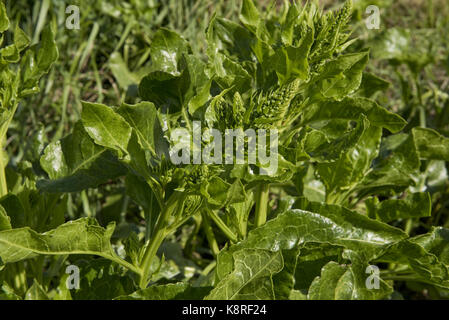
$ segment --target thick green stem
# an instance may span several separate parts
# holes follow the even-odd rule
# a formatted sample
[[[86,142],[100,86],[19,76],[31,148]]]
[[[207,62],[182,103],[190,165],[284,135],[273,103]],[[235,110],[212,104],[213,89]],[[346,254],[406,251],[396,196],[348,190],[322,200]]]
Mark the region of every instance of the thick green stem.
[[[108,255],[99,255],[107,259],[112,261],[122,266],[139,275],[143,274],[140,268],[138,268],[125,260],[115,255],[112,256]]]
[[[419,77],[417,74],[415,77],[415,84],[417,91],[418,98],[419,104],[418,110],[419,114],[419,122],[421,127],[425,128],[426,126],[426,112],[423,99],[422,96],[422,90],[421,86],[419,82]]]
[[[148,281],[150,271],[150,267],[154,257],[156,256],[157,251],[165,238],[166,235],[165,228],[157,230],[149,244],[149,245],[146,249],[145,253],[141,267],[142,268],[142,272],[140,280],[140,284],[139,284],[142,289],[146,288]]]
[[[0,198],[6,195],[7,195],[8,191],[6,178],[5,171],[6,166],[4,162],[3,147],[4,143],[3,142],[3,137],[0,141]]]
[[[236,242],[238,241],[238,237],[235,234],[222,220],[214,210],[207,209],[208,213],[211,218],[220,229],[232,242]]]
[[[170,197],[162,211],[157,221],[153,235],[149,242],[144,254],[141,265],[142,274],[140,280],[140,286],[142,289],[146,287],[148,283],[148,279],[150,275],[150,267],[153,260],[156,255],[157,251],[168,233],[167,228],[168,221],[173,211],[175,211],[184,200],[185,196],[176,192],[170,196]]]
[[[207,215],[205,211],[202,211],[203,225],[204,231],[205,233],[211,249],[214,256],[217,256],[220,250],[216,239],[211,225],[209,221],[209,217]]]
[[[3,151],[4,146],[5,148],[5,143],[9,126],[18,107],[18,103],[14,103],[11,107],[10,110],[11,110],[10,114],[8,118],[2,125],[0,131],[0,198],[8,194],[8,190],[6,178],[5,169],[7,164],[4,162]],[[5,108],[8,109],[8,107],[6,104]]]
[[[406,220],[405,231],[406,234],[410,235],[413,225],[413,220],[410,218]]]
[[[255,222],[255,226],[258,227],[264,225],[267,219],[268,206],[269,192],[269,185],[267,184],[263,184],[258,187],[258,189],[256,195],[256,203]]]

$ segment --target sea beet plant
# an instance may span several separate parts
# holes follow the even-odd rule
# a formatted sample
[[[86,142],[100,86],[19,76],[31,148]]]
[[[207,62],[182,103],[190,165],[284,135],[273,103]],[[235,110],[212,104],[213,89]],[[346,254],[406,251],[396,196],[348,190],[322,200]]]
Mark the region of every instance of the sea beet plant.
[[[243,0],[238,23],[217,16],[213,17],[206,32],[207,60],[193,53],[188,41],[173,31],[162,28],[154,34],[150,47],[151,71],[139,84],[140,103],[133,105],[123,103],[116,107],[83,101],[81,120],[75,124],[71,134],[46,146],[40,159],[41,178],[25,168],[10,179],[21,180],[27,187],[7,189],[5,174],[2,179],[3,197],[0,201],[0,273],[4,298],[121,299],[390,299],[403,281],[410,281],[444,293],[449,289],[449,230],[439,227],[417,236],[410,236],[411,224],[418,219],[432,215],[430,193],[435,185],[427,164],[442,167],[449,158],[449,139],[430,129],[416,127],[404,133],[406,121],[373,100],[365,93],[381,92],[385,83],[369,81],[373,77],[364,71],[370,55],[369,50],[354,51],[350,30],[353,4],[349,0],[337,11],[324,12],[314,1],[303,5],[286,1],[280,8],[274,5],[261,12],[251,0]],[[133,205],[127,205],[123,214],[103,226],[92,216],[64,222],[64,206],[68,195],[92,188],[104,193],[104,185],[120,182]],[[18,98],[33,88],[27,78],[37,79],[45,72],[21,68],[22,72],[12,73],[5,62],[14,63],[4,52],[22,52],[24,33],[17,28],[14,32],[14,45],[1,49],[2,83],[2,114],[12,116]],[[212,129],[243,134],[244,164],[235,157],[221,156],[224,146],[207,138]],[[277,162],[276,170],[270,170],[259,157],[253,164],[249,160],[256,151],[249,148],[251,130],[266,130],[266,141],[257,140],[257,152],[266,145]],[[42,36],[42,57],[30,49],[23,59],[36,59],[39,70],[47,71],[52,62],[43,59],[57,55],[49,29]],[[177,264],[184,264],[184,273],[175,272],[168,245],[173,237],[182,238]],[[65,269],[70,264],[81,270],[79,289],[68,290]],[[195,253],[195,244],[202,237],[207,240],[208,250]],[[1,13],[1,32],[8,29],[4,7]],[[204,163],[204,154],[213,150],[214,163]],[[29,211],[33,203],[41,203],[33,217]],[[176,164],[173,159],[179,153],[187,160]],[[177,136],[179,129],[191,134]],[[373,278],[370,270],[379,270]]]

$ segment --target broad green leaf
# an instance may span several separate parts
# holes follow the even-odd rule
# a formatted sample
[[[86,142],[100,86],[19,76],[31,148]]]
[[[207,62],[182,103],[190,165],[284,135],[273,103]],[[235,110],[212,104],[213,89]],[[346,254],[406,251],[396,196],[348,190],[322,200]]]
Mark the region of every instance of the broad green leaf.
[[[9,27],[9,21],[4,3],[3,2],[0,2],[0,32],[5,32]]]
[[[240,25],[232,21],[214,16],[209,24],[207,32],[208,50],[209,57],[214,57],[219,52],[228,54],[229,56],[236,55],[243,60],[251,60],[252,54],[251,45],[254,40],[250,32]]]
[[[449,289],[449,271],[448,266],[441,262],[435,254],[425,249],[419,242],[423,240],[423,245],[426,245],[429,250],[434,250],[427,240],[429,239],[427,235],[422,238],[418,237],[417,239],[403,240],[394,244],[386,250],[384,254],[378,258],[379,261],[406,264],[415,272],[417,276],[427,282],[443,288]],[[444,240],[443,243],[447,241]]]
[[[369,72],[364,72],[363,75],[361,84],[359,88],[356,92],[355,95],[356,95],[360,97],[372,98],[376,93],[381,92],[387,90],[390,85],[390,83]]]
[[[444,188],[446,181],[448,181],[448,174],[445,162],[443,161],[434,161],[430,160],[428,165],[426,169],[425,175],[426,183],[429,188],[429,192],[433,192],[435,190],[439,189]]]
[[[17,196],[10,193],[6,196],[0,199],[0,206],[4,209],[6,214],[8,215],[8,219],[10,219],[10,223],[12,228],[20,228],[26,226],[27,215],[23,206],[20,200]]]
[[[300,153],[305,152],[309,155],[311,161],[322,162],[330,162],[339,159],[342,155],[347,153],[350,149],[354,148],[365,132],[365,130],[370,126],[368,120],[362,114],[355,128],[343,134],[338,138],[334,140],[329,139],[324,133],[318,130],[313,130],[305,135],[305,139],[302,140],[304,151],[301,150]]]
[[[246,26],[251,29],[254,30],[256,29],[260,21],[260,15],[258,10],[252,0],[243,0],[241,9],[239,17],[241,22]]]
[[[203,191],[203,195],[207,197],[208,202],[212,205],[217,206],[221,208],[230,204],[235,203],[243,202],[246,198],[244,187],[241,181],[237,179],[231,184],[225,181],[218,177],[213,177],[207,185],[204,193]]]
[[[11,45],[4,47],[0,49],[0,54],[2,61],[2,63],[18,63],[20,60],[20,54],[17,48],[14,44],[11,44]]]
[[[145,151],[139,142],[139,139],[135,130],[133,130],[131,137],[129,141],[127,151],[131,159],[125,161],[131,169],[135,175],[142,177],[147,182],[152,176]]]
[[[359,183],[356,189],[364,194],[370,194],[380,190],[402,190],[406,187],[414,185],[419,174],[418,173],[420,165],[418,154],[412,135],[398,134],[400,135],[390,136],[383,140],[380,152],[380,157],[376,161],[373,168]]]
[[[410,44],[411,37],[410,30],[399,28],[388,28],[381,37],[379,37],[374,41],[372,45],[373,50],[373,56],[377,59],[393,59],[400,60],[405,57],[410,47],[411,43]]]
[[[221,280],[206,298],[209,300],[253,300],[257,299],[263,300],[274,299],[273,284],[272,277],[283,269],[283,258],[281,252],[274,252],[266,250],[254,249],[243,249],[233,253],[234,267],[233,271]]]
[[[133,279],[123,272],[121,268],[107,260],[103,259],[95,259],[89,261],[83,260],[75,261],[74,263],[80,270],[81,280],[80,278],[79,290],[72,290],[71,294],[74,300],[109,300],[124,295],[128,294],[133,291],[135,287]]]
[[[325,202],[325,192],[326,194],[325,188],[322,182],[315,177],[314,168],[310,166],[307,170],[307,172],[302,178],[301,184],[302,192],[303,196],[307,198],[309,201],[320,202]]]
[[[117,109],[117,113],[121,115],[128,123],[132,128],[136,130],[142,148],[151,151],[155,156],[156,152],[156,145],[163,133],[158,120],[157,111],[153,103],[146,102],[142,102],[136,105],[130,105],[124,104]]]
[[[59,56],[59,52],[54,38],[54,34],[52,30],[51,24],[48,24],[41,33],[41,40],[38,44],[34,45],[28,50],[26,52],[20,63],[21,67],[21,78],[22,80],[21,95],[25,96],[39,91],[39,79],[48,72],[52,66],[57,60]],[[24,35],[19,36],[18,42],[22,47],[27,41]]]
[[[207,64],[201,59],[193,55],[183,56],[182,64],[185,69],[185,72],[188,76],[188,81],[184,81],[184,85],[185,89],[182,96],[183,107],[189,110],[192,115],[200,108],[206,105],[211,96],[211,91],[212,81],[207,74]]]
[[[304,301],[307,300],[307,294],[305,292],[298,290],[292,290],[288,300],[300,301]]]
[[[314,38],[313,32],[311,29],[301,40],[300,44],[297,47],[293,46],[284,46],[276,50],[274,56],[272,57],[273,63],[271,66],[278,76],[281,84],[286,84],[291,78],[298,78],[302,80],[309,80],[309,68],[308,57]]]
[[[393,289],[381,279],[379,279],[379,288],[368,289],[365,282],[369,275],[365,272],[367,265],[363,264],[359,261],[352,261],[352,265],[340,265],[334,262],[329,262],[322,270],[321,276],[314,280],[309,290],[308,299],[313,300],[374,300],[383,299],[393,292]]]
[[[125,174],[124,168],[111,153],[103,147],[96,145],[84,129],[81,122],[76,123],[72,134],[59,141],[51,143],[45,150],[40,162],[41,166],[47,173],[51,180],[42,180],[38,182],[38,187],[43,190],[49,192],[75,192],[94,187]]]
[[[323,72],[318,77],[319,81],[315,84],[320,88],[322,94],[327,98],[332,98],[340,100],[357,90],[361,84],[363,72],[368,62],[369,56],[368,52],[362,52],[353,54],[343,55],[339,57],[334,61],[328,62],[324,68]]]
[[[274,295],[276,300],[288,300],[291,295],[296,283],[296,279],[295,274],[297,266],[298,259],[301,251],[297,248],[290,250],[283,250],[282,254],[284,261],[284,266],[282,270],[273,277]]]
[[[304,291],[308,290],[314,279],[320,276],[322,268],[328,263],[332,261],[337,262],[341,264],[345,262],[346,260],[342,258],[343,247],[337,246],[333,246],[328,244],[316,243],[311,242],[302,247],[297,262],[295,272],[295,288]]]
[[[320,121],[336,119],[349,120],[357,120],[361,114],[365,115],[373,126],[385,128],[394,133],[403,129],[406,124],[406,121],[396,114],[392,113],[378,105],[375,101],[362,98],[346,98],[341,101],[330,100],[326,100],[307,106],[303,112],[301,121],[301,125],[304,125]]]
[[[449,161],[449,139],[441,135],[436,131],[431,129],[423,128],[413,128],[412,133],[419,155],[421,159],[434,160],[440,160]]]
[[[244,201],[240,202],[230,203],[228,207],[229,213],[229,220],[233,223],[235,228],[243,239],[247,233],[248,220],[249,216],[254,204],[254,196],[252,192],[247,192]]]
[[[10,287],[7,283],[4,283],[0,289],[1,289],[0,294],[0,300],[22,300],[22,298],[15,293],[14,289]],[[0,262],[0,265],[1,266],[1,260]],[[1,272],[1,267],[0,270]]]
[[[53,31],[50,23],[44,29],[42,33],[41,40],[39,44],[39,49],[37,53],[37,59],[36,57],[37,67],[37,72],[40,76],[48,72],[53,64],[58,58],[59,54],[56,43],[54,38],[55,38]]]
[[[283,27],[281,36],[283,41],[285,44],[289,45],[293,44],[294,38],[294,36],[295,26],[301,21],[300,16],[300,9],[296,3],[291,3],[293,4],[289,4],[287,13]]]
[[[180,35],[173,31],[161,27],[155,34],[152,40],[150,51],[152,62],[152,71],[161,71],[175,76],[179,76],[180,72],[178,69],[178,64],[183,54],[189,51],[188,43]]]
[[[345,189],[358,183],[370,168],[374,159],[378,156],[379,148],[381,142],[382,128],[370,126],[359,140],[356,146],[342,155],[338,161],[329,163],[322,163],[318,164],[317,170],[321,179],[326,187],[326,189],[328,196],[334,191],[341,189]]]
[[[25,295],[25,300],[49,300],[49,298],[46,293],[45,291],[39,283],[35,280],[34,280],[33,284],[28,290]]]
[[[118,151],[119,155],[126,154],[129,140],[130,139],[132,130],[129,124],[118,114],[111,108],[104,105],[86,102],[83,102],[82,121],[85,129],[91,138],[98,144],[105,147]]]
[[[17,25],[16,26],[14,33],[14,44],[19,52],[23,51],[25,48],[29,46],[30,42],[30,40],[26,33]]]
[[[110,239],[115,227],[111,225],[106,229],[102,228],[95,220],[84,218],[66,223],[51,231],[41,234],[39,234],[27,227],[25,228],[13,229],[0,232],[0,257],[4,263],[11,263],[32,258],[38,255],[56,255],[79,254],[89,254],[98,255],[113,260],[118,260],[110,243]]]
[[[233,87],[233,90],[237,90],[240,92],[244,92],[248,90],[251,86],[251,77],[249,73],[238,63],[232,60],[223,54],[217,53],[214,58],[210,62],[210,66],[209,77],[216,81],[223,90]]]
[[[127,296],[122,296],[117,298],[117,300],[201,300],[210,292],[211,288],[209,287],[193,287],[186,283],[180,283],[169,284],[163,285],[154,285],[142,290],[137,291]]]
[[[428,217],[430,217],[432,207],[430,194],[426,193],[414,193],[409,195],[404,199],[389,199],[379,203],[377,198],[371,198],[366,201],[367,211],[369,217],[375,219],[388,223],[389,222],[400,219]]]
[[[10,219],[7,214],[5,208],[4,210],[3,206],[0,206],[0,231],[8,230],[12,228]]]
[[[304,210],[294,209],[284,212],[260,227],[251,231],[245,240],[221,252],[218,257],[217,270],[218,279],[222,279],[234,269],[232,253],[244,248],[268,250],[275,252],[292,249],[298,246],[300,247],[310,242],[330,244],[340,246],[356,251],[362,250],[366,256],[372,256],[386,245],[393,243],[405,238],[406,234],[400,230],[361,215],[337,205],[328,205],[317,203],[302,202],[297,203],[294,208],[300,207]]]
[[[429,233],[411,239],[411,241],[421,246],[428,252],[433,254],[438,257],[439,260],[446,265],[449,266],[449,230],[445,228],[441,227],[433,227]]]
[[[187,75],[186,71],[181,74],[181,76],[177,76],[161,71],[156,71],[150,73],[144,77],[139,85],[139,95],[143,100],[152,102],[165,113],[168,109],[169,113],[173,113],[181,110],[182,106],[183,96],[186,90]]]

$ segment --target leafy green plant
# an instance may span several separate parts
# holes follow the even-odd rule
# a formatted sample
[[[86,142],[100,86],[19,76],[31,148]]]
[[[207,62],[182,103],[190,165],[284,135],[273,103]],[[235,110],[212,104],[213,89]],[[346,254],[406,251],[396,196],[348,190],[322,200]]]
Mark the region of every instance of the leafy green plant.
[[[12,26],[9,21],[4,4],[0,3],[0,22],[1,42],[5,41],[5,32],[10,29],[14,28],[12,43],[2,46],[0,53],[0,59],[1,105],[0,136],[0,144],[2,151],[6,141],[7,131],[21,100],[25,97],[39,91],[39,79],[48,72],[52,65],[58,59],[58,51],[54,39],[53,33],[50,27],[46,28],[42,34],[42,41],[38,44],[34,45],[30,47],[30,39],[18,25]],[[0,196],[5,196],[8,192],[5,174],[6,163],[2,152],[0,159]]]
[[[122,103],[116,107],[83,101],[81,117],[69,135],[46,146],[40,159],[40,167],[45,173],[44,179],[23,167],[16,176],[31,185],[25,189],[12,190],[0,203],[0,261],[5,265],[2,297],[10,298],[171,299],[384,299],[399,295],[397,288],[403,281],[431,289],[436,296],[445,296],[449,287],[448,230],[439,226],[419,235],[411,235],[412,223],[431,215],[431,191],[441,186],[445,163],[449,158],[449,139],[431,129],[416,127],[403,132],[408,122],[371,98],[385,88],[387,82],[365,71],[370,51],[352,49],[355,40],[350,37],[352,2],[348,1],[338,10],[325,12],[314,2],[303,5],[286,1],[282,7],[259,11],[252,0],[242,0],[239,23],[213,15],[206,32],[207,59],[193,51],[188,41],[174,31],[164,28],[157,31],[151,39],[149,72],[140,82],[138,90],[141,101],[135,104]],[[66,203],[66,195],[94,188],[100,190],[114,181],[124,181],[124,191],[134,205],[124,202],[121,216],[101,224],[91,216],[63,223],[60,216],[52,222],[51,215],[32,223],[24,193],[33,193],[43,203],[37,215]],[[216,164],[205,164],[195,158],[195,147],[207,148],[209,143],[194,141],[195,131],[204,134],[210,129],[227,130],[268,130],[270,155],[276,157],[278,168],[271,172],[263,161],[250,162],[251,151],[245,152],[246,163],[239,163],[237,156],[218,158]],[[179,128],[193,134],[182,145],[194,152],[188,163],[176,164],[172,161],[174,147],[180,143],[172,138]],[[81,288],[70,292],[60,271],[69,263],[81,267]],[[377,288],[367,287],[367,270],[374,265],[381,269]],[[181,244],[182,255],[166,247],[175,235]],[[172,262],[185,265],[183,276],[172,276]],[[208,249],[200,253],[194,249],[202,237]],[[43,265],[49,266],[49,274],[38,276]],[[27,279],[32,276],[36,279],[29,288]],[[195,269],[193,276],[187,274],[189,269]],[[264,148],[259,140],[257,150]]]

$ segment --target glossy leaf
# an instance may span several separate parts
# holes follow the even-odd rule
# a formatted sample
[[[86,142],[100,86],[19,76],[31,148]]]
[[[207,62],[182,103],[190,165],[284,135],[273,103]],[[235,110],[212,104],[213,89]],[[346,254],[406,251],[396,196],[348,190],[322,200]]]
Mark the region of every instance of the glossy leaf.
[[[380,279],[379,288],[372,289],[368,289],[365,282],[369,275],[365,273],[366,266],[357,261],[350,266],[344,265],[340,265],[334,262],[330,262],[325,266],[324,266],[320,277],[315,279],[309,289],[308,298],[312,300],[369,300],[382,299],[392,293],[393,289]]]
[[[281,271],[283,267],[283,260],[281,252],[272,252],[267,250],[253,249],[243,249],[233,253],[234,267],[233,271],[228,275],[222,279],[206,298],[210,300],[239,300],[248,299],[252,300],[259,299],[261,300],[274,299],[273,285],[272,280],[273,275]]]
[[[60,141],[52,143],[46,148],[40,161],[42,168],[48,173],[50,180],[42,180],[38,182],[38,187],[47,192],[74,192],[94,187],[125,174],[125,171],[123,167],[108,150],[103,147],[96,145],[84,129],[80,121],[75,126],[73,133]]]
[[[105,147],[118,151],[120,155],[126,154],[127,147],[131,134],[132,129],[128,123],[118,114],[112,109],[104,105],[85,102],[83,102],[82,122],[86,131],[93,140],[98,144]]]
[[[429,194],[425,193],[415,193],[409,195],[404,199],[391,199],[383,201],[379,203],[377,199],[371,199],[366,201],[366,204],[369,217],[385,222],[389,222],[400,219],[414,218],[429,217],[431,214],[431,199]]]
[[[110,243],[110,238],[114,229],[114,225],[110,225],[107,229],[100,227],[96,221],[91,219],[80,219],[80,220],[69,222],[49,232],[43,234],[39,234],[29,228],[23,228],[0,231],[0,257],[4,263],[10,263],[32,258],[38,255],[54,255],[77,254],[93,254],[113,259],[117,259]]]
[[[320,121],[333,119],[352,120],[357,120],[360,115],[361,114],[365,115],[373,126],[381,127],[385,128],[394,133],[400,131],[406,124],[405,120],[396,114],[392,113],[381,107],[375,102],[371,100],[362,98],[347,98],[341,101],[325,100],[315,105],[308,106],[304,111],[301,123],[303,125]]]
[[[152,41],[150,53],[152,61],[152,65],[153,71],[162,71],[170,74],[177,77],[180,74],[178,68],[178,63],[184,53],[188,53],[188,44],[180,35],[173,31],[163,28],[155,33]]]
[[[222,279],[234,269],[232,253],[242,248],[261,249],[276,252],[280,250],[288,250],[311,242],[338,245],[356,251],[362,250],[366,256],[374,256],[376,252],[387,244],[396,242],[407,237],[402,231],[371,219],[339,206],[314,203],[299,203],[294,207],[300,207],[304,210],[294,209],[283,213],[263,226],[251,231],[245,240],[220,253],[218,258],[217,273],[218,278]]]
[[[185,283],[176,283],[172,284],[162,285],[157,285],[149,287],[149,288],[137,291],[127,296],[122,296],[117,298],[117,300],[201,300],[210,292],[211,288],[209,287],[193,287]]]

